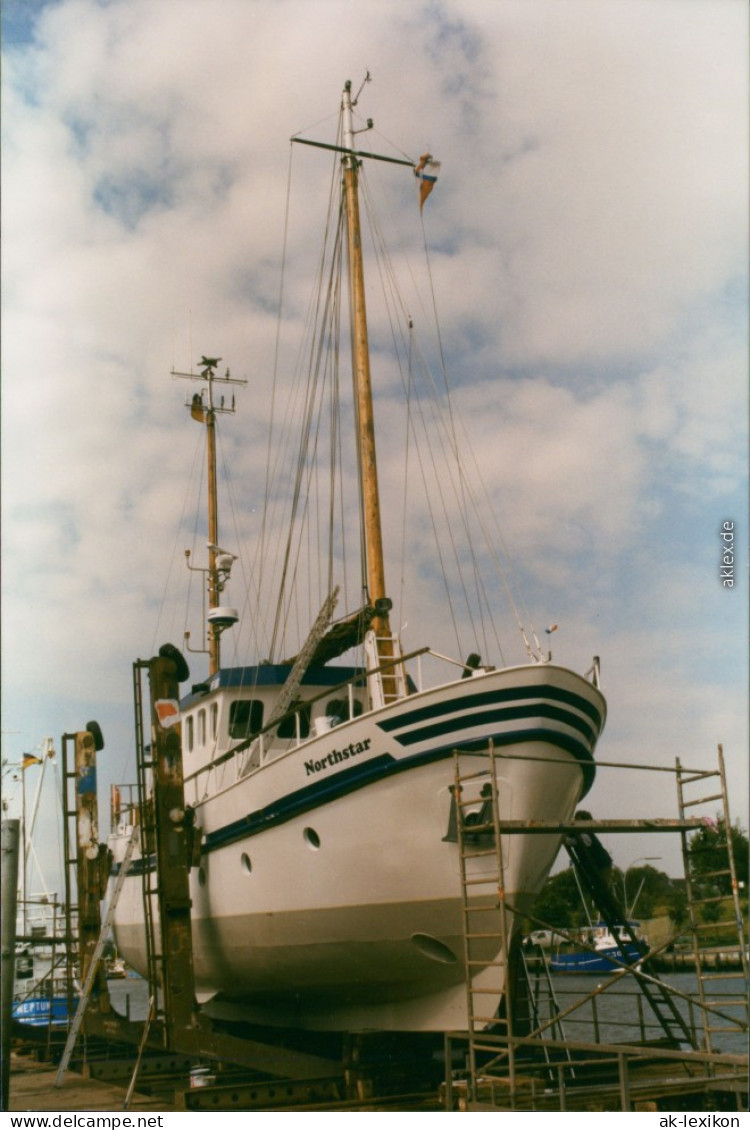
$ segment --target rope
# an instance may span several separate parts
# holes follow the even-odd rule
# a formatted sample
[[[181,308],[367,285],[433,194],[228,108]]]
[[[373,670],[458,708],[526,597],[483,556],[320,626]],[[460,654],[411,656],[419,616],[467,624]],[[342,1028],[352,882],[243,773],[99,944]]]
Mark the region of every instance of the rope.
[[[349,404],[341,386],[339,342],[345,288],[342,276],[346,232],[338,155],[332,160],[327,219],[312,292],[303,317],[303,334],[288,383],[289,365],[282,356],[282,324],[288,320],[287,297],[288,244],[292,219],[293,149],[290,145],[271,397],[271,423],[267,431],[266,460],[259,532],[252,561],[241,555],[245,610],[253,606],[255,613],[241,620],[253,637],[256,651],[272,660],[282,655],[292,632],[303,639],[323,597],[341,583],[345,608],[351,608],[349,588],[351,579],[344,518],[356,484],[361,501],[361,484],[344,474],[342,456],[347,453],[348,431],[341,428],[341,410]],[[419,348],[414,321],[405,303],[363,169],[360,178],[367,234],[373,245],[393,350],[406,403],[398,604],[403,607],[406,589],[410,486],[415,465],[424,486],[427,517],[443,577],[446,617],[460,650],[461,622],[468,620],[476,649],[486,654],[496,648],[505,662],[495,619],[489,568],[495,572],[529,651],[521,612],[526,610],[512,590],[506,569],[510,558],[493,514],[490,522],[481,516],[480,504],[490,500],[450,388],[429,250],[423,222],[422,229],[428,296],[426,308],[415,280],[418,307],[434,327],[439,383]],[[358,602],[366,595],[364,523],[360,505]],[[279,381],[282,370],[289,390],[282,404]],[[230,488],[233,524],[239,525],[237,507]],[[302,434],[297,446],[291,440],[292,426]],[[278,599],[268,600],[267,590],[273,585]],[[309,557],[309,569],[301,573],[304,553]],[[372,342],[377,350],[377,324]],[[356,419],[357,396],[351,409]]]
[[[286,634],[295,597],[294,590],[301,557],[302,533],[306,517],[310,512],[310,492],[316,481],[316,466],[324,388],[337,383],[338,359],[336,342],[338,337],[342,255],[342,208],[338,189],[334,190],[338,178],[332,178],[329,200],[329,215],[320,258],[317,281],[308,314],[309,358],[305,372],[306,392],[298,394],[302,410],[293,414],[303,418],[302,436],[294,463],[295,471],[287,537],[275,573],[281,580],[271,636],[271,655],[275,654]],[[332,575],[332,563],[329,550],[327,586]],[[334,199],[338,204],[337,221],[333,227]],[[331,513],[329,508],[327,522],[331,526]],[[329,493],[333,496],[333,487],[329,484]],[[329,259],[326,251],[330,246],[331,250]],[[308,600],[313,596],[308,589]]]
[[[152,655],[156,650],[163,630],[162,623],[167,605],[167,594],[171,590],[179,541],[183,541],[183,533],[189,501],[194,501],[196,494],[195,485],[196,471],[199,477],[198,497],[202,489],[205,460],[199,460],[204,445],[202,436],[196,436],[193,451],[193,458],[183,499],[179,522],[176,526],[168,568],[155,622],[151,646]],[[193,531],[193,544],[195,544],[199,507],[196,507],[195,519]],[[187,618],[187,611],[185,611],[185,623]]]
[[[489,601],[483,596],[477,558],[472,545],[472,536],[468,521],[469,507],[462,487],[463,470],[450,411],[447,425],[442,425],[450,438],[449,446],[452,458],[446,459],[444,441],[440,439],[441,456],[439,460],[431,438],[432,431],[425,417],[421,402],[416,399],[416,409],[412,408],[411,392],[413,377],[412,353],[413,319],[408,316],[366,183],[363,181],[363,197],[381,279],[381,284],[391,325],[391,334],[408,405],[407,432],[413,427],[416,440],[415,413],[421,423],[433,475],[430,481],[417,443],[417,454],[432,526],[435,547],[443,569],[443,585],[456,639],[457,646],[461,649],[453,596],[448,580],[435,511],[431,499],[431,488],[437,492],[442,511],[446,518],[446,537],[451,547],[458,583],[469,618],[473,620],[471,599],[463,579],[461,557],[443,487],[446,469],[454,462],[459,476],[459,486],[452,484],[457,497],[460,519],[471,556],[476,594],[474,603],[479,612],[485,654],[487,649],[485,618],[480,612],[484,606],[489,612]],[[400,360],[400,350],[396,326],[399,322],[393,310],[401,310],[408,325],[409,387],[407,391]],[[440,398],[435,394],[433,406],[440,422]],[[481,647],[475,627],[474,635],[476,647]],[[450,409],[450,397],[445,378],[448,404]],[[442,438],[443,429],[437,428],[437,435]],[[429,367],[425,364],[424,369],[429,377]],[[495,631],[496,643],[499,648],[499,639]],[[407,462],[405,481],[409,474]]]

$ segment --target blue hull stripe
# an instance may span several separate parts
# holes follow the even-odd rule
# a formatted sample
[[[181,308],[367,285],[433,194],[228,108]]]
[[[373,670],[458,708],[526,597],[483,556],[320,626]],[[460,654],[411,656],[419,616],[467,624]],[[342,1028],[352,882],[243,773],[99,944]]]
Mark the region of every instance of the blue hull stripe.
[[[378,780],[436,761],[451,757],[456,748],[469,752],[485,751],[491,741],[497,747],[533,741],[546,743],[571,754],[579,763],[584,779],[583,795],[590,789],[595,773],[595,765],[588,745],[574,736],[543,727],[537,727],[485,735],[472,741],[451,742],[418,754],[398,759],[387,753],[313,782],[221,828],[207,834],[202,846],[203,855],[251,837],[364,787]],[[133,874],[143,873],[143,860],[135,860],[130,868]],[[119,865],[114,865],[113,874],[119,872]]]
[[[637,946],[627,945],[624,951],[614,948],[597,954],[581,953],[562,954],[550,959],[549,964],[550,969],[555,972],[584,973],[610,973],[616,970],[621,964],[631,964],[644,958],[647,952],[645,947],[641,951]]]
[[[445,735],[457,730],[462,731],[480,725],[484,727],[522,719],[543,718],[560,722],[578,731],[593,746],[598,735],[586,721],[564,709],[544,703],[532,704],[486,710],[452,716],[448,719],[428,725],[418,726],[404,733],[393,734],[394,739],[405,746]]]
[[[398,730],[426,720],[433,720],[437,717],[455,712],[457,708],[464,711],[476,708],[495,706],[504,702],[515,702],[526,699],[545,700],[553,700],[564,703],[585,714],[594,722],[597,734],[602,729],[602,715],[591,702],[581,696],[557,687],[549,686],[527,686],[491,691],[479,692],[462,696],[436,704],[402,712],[396,716],[379,723],[380,728],[387,732]]]
[[[308,785],[206,836],[203,850],[210,852],[229,843],[252,836],[364,787],[377,780],[452,756],[456,747],[456,741],[407,758],[395,759],[388,753]],[[461,750],[478,752],[486,748],[491,740],[496,745],[516,744],[521,741],[544,741],[562,748],[581,761],[585,779],[590,775],[593,780],[594,765],[588,747],[573,737],[541,728],[494,735],[485,735],[473,741],[460,743]]]

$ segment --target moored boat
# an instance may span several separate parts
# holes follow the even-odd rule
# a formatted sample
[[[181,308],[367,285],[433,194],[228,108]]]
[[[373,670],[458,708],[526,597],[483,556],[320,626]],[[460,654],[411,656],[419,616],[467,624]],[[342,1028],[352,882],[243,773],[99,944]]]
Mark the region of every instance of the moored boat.
[[[604,922],[599,922],[594,925],[590,933],[591,948],[572,952],[555,952],[549,956],[549,967],[553,972],[564,973],[613,973],[623,969],[628,965],[637,965],[648,953],[647,941],[641,936],[639,922],[630,919],[628,932],[637,941],[618,939]]]
[[[64,1027],[71,1021],[78,1003],[78,987],[74,980],[69,981],[63,957],[54,958],[49,950],[35,953],[29,945],[17,946],[15,977],[11,1016],[14,1021],[33,1027]]]

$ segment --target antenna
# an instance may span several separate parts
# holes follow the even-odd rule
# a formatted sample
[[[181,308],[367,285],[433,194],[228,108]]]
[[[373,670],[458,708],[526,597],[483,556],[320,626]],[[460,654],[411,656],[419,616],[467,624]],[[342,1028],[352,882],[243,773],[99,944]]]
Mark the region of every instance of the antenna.
[[[174,378],[178,378],[204,382],[207,387],[200,393],[195,394],[192,398],[186,398],[185,405],[193,410],[202,410],[206,412],[233,414],[235,410],[235,400],[232,394],[231,402],[227,403],[224,396],[220,396],[218,405],[214,400],[213,389],[214,384],[247,386],[247,378],[233,378],[227,366],[223,376],[217,375],[216,370],[222,358],[202,356],[198,364],[201,372],[183,372],[172,369],[170,374]],[[193,411],[194,418],[205,419],[202,417],[197,417]]]

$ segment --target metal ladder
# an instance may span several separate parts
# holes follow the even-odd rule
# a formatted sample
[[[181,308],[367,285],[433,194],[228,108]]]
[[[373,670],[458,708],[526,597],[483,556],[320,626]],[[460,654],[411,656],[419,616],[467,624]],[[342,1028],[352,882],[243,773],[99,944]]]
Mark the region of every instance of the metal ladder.
[[[593,898],[602,918],[620,949],[621,957],[620,962],[636,980],[643,995],[667,1038],[676,1046],[684,1042],[694,1047],[694,1037],[667,986],[652,974],[641,970],[642,965],[647,959],[647,948],[636,936],[627,919],[627,914],[591,859],[580,837],[573,835],[566,841],[565,846],[583,886]],[[639,956],[631,957],[629,947],[636,947]]]
[[[508,1072],[512,1092],[515,1087],[515,1054],[512,1042],[514,1004],[509,961],[509,929],[505,902],[504,867],[500,832],[494,749],[489,747],[489,771],[461,775],[461,751],[454,753],[454,798],[461,887],[467,1002],[469,1086],[471,1098],[477,1100],[478,1053],[487,1053],[491,1057],[480,1065],[483,1074],[501,1059]],[[495,973],[481,987],[473,982],[477,974],[488,970]],[[478,875],[473,860],[486,859],[491,866]]]
[[[561,1010],[553,985],[548,961],[539,948],[539,952],[541,959],[536,969],[532,985],[532,971],[529,967],[523,946],[520,950],[523,974],[530,1006],[530,1014],[534,1033],[548,1032],[555,1040],[566,1043],[565,1027],[560,1016]],[[571,1049],[566,1045],[561,1054],[563,1059],[553,1057],[546,1042],[542,1036],[541,1042],[545,1061],[550,1069],[549,1078],[554,1079],[553,1069],[560,1070],[560,1064],[565,1061],[569,1064],[570,1077],[575,1078]],[[546,1015],[542,1015],[546,1005]]]
[[[77,864],[76,850],[78,841],[76,822],[75,786],[76,776],[75,766],[71,767],[70,744],[75,742],[75,735],[63,734],[61,747],[62,761],[61,788],[63,835],[63,861],[65,944],[64,957],[67,1003],[66,1014],[69,1018],[73,1014],[74,996],[74,984],[77,967],[77,944],[78,922],[77,886],[75,871]]]
[[[162,961],[157,952],[153,899],[157,893],[155,882],[157,878],[156,864],[151,862],[155,858],[156,842],[155,813],[151,783],[151,771],[153,764],[146,748],[143,709],[142,672],[149,670],[149,663],[138,660],[133,665],[133,686],[136,760],[138,797],[138,817],[140,826],[142,903],[144,913],[146,960],[146,978],[155,996],[153,1020],[159,1020],[158,987],[162,982]]]
[[[108,909],[103,921],[99,937],[93,952],[81,992],[77,1011],[70,1029],[63,1055],[60,1062],[54,1085],[57,1089],[62,1085],[85,1014],[98,969],[99,963],[109,934],[118,900],[131,862],[134,849],[139,839],[139,830],[136,825],[129,841],[122,861]]]
[[[696,873],[692,862],[706,847],[694,843],[695,833],[690,840],[686,831],[681,831],[681,839],[689,918],[699,999],[703,1018],[703,1049],[710,1054],[714,1049],[714,1036],[720,1033],[739,1033],[748,1031],[748,959],[740,905],[724,764],[723,747],[718,745],[718,769],[704,771],[687,769],[676,760],[676,777],[680,818],[684,820],[687,808],[718,802],[722,810],[717,825],[717,840],[710,850],[719,852],[718,866],[713,871]],[[727,927],[736,929],[740,969],[736,971],[709,972],[706,948],[701,942],[706,933]],[[731,897],[733,917],[713,922],[699,922],[698,907],[720,907]],[[737,992],[719,992],[718,982],[737,982]],[[703,793],[709,787],[709,795],[689,796],[692,787],[699,784]],[[711,884],[711,894],[699,889],[705,879]],[[731,890],[722,892],[721,886]]]

